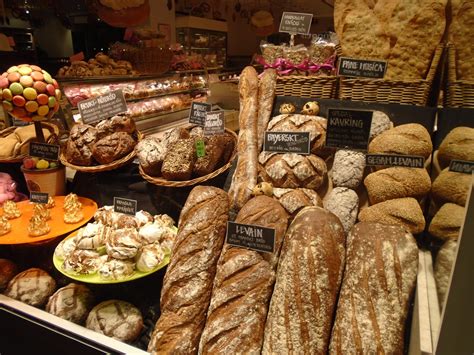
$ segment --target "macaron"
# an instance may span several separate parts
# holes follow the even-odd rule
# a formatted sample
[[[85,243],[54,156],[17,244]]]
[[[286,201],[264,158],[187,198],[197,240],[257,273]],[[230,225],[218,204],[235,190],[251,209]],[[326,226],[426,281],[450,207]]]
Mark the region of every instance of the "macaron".
[[[37,71],[41,72],[42,70],[41,68],[35,65],[30,65],[30,67],[33,71]]]
[[[37,96],[37,93],[35,89],[31,88],[25,88],[23,91],[23,93],[24,97],[28,100],[35,100]]]
[[[54,96],[55,94],[55,90],[54,85],[50,84],[47,84],[46,87],[46,89],[49,95]]]
[[[48,95],[44,94],[39,94],[36,99],[39,104],[42,105],[47,105],[48,103],[48,97],[49,99]]]
[[[43,70],[42,72],[43,72],[44,79],[48,84],[52,84],[53,82],[53,80],[50,74]]]
[[[9,73],[5,72],[1,74],[3,75],[0,76],[2,78],[7,78],[8,74]]]
[[[21,76],[18,72],[12,72],[8,74],[7,79],[11,82],[18,82]]]
[[[19,68],[27,66],[29,67],[31,65],[27,64],[21,64],[16,66]]]
[[[7,73],[11,73],[16,72],[18,71],[18,67],[17,66],[14,66],[10,67],[7,71]]]
[[[51,109],[52,108],[55,106],[56,102],[56,101],[55,97],[51,97],[53,96],[49,97],[48,98],[48,105]]]
[[[55,88],[55,89],[59,89],[59,84],[58,83],[54,78],[53,80],[53,84]]]
[[[21,95],[23,92],[23,86],[20,84],[15,82],[10,85],[10,87],[9,87],[13,95]]]
[[[42,81],[36,81],[33,85],[33,87],[38,93],[42,93],[46,92],[46,88],[47,84]]]
[[[8,112],[11,112],[13,109],[13,104],[12,106],[11,102],[4,100],[2,104],[4,109]]]
[[[28,101],[25,105],[25,107],[27,111],[33,113],[31,112],[36,112],[38,108],[38,103],[35,101]]]
[[[26,103],[26,101],[24,97],[20,95],[17,95],[13,97],[13,104],[18,107],[23,107]]]
[[[7,89],[3,89],[2,94],[3,98],[6,100],[11,101],[13,96],[11,91],[9,90],[11,89],[5,88]]]
[[[33,71],[30,75],[33,79],[35,81],[42,81],[44,78],[43,74],[41,72],[37,71]]]
[[[24,87],[31,87],[33,85],[34,81],[32,77],[28,75],[24,75],[20,77],[20,84]]]
[[[18,71],[21,75],[26,76],[24,75],[29,75],[32,71],[32,69],[28,66],[21,66],[23,67],[19,67]]]
[[[59,89],[55,89],[55,96],[58,101],[61,99],[61,91]]]
[[[49,112],[49,107],[46,105],[42,105],[41,107],[40,105],[37,111],[38,115],[42,116],[46,116]]]
[[[1,77],[0,80],[0,89],[3,89],[8,87],[9,86],[9,82],[7,78],[5,77]]]

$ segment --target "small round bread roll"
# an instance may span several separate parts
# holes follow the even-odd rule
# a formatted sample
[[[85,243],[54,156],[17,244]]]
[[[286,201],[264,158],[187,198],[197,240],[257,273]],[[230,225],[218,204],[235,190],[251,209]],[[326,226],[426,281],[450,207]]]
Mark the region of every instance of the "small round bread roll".
[[[429,229],[430,234],[439,238],[446,239],[456,239],[459,237],[460,229],[464,222],[465,212],[465,208],[455,204],[451,203],[446,203],[440,208],[433,218],[430,224]]]
[[[356,192],[348,188],[342,187],[335,187],[330,193],[326,195],[323,201],[324,208],[338,217],[342,224],[347,235],[355,223],[356,222],[359,209],[359,200],[358,196]]]
[[[457,244],[457,240],[447,240],[443,245],[437,255],[435,262],[434,269],[434,273],[439,301],[440,308],[442,308],[445,300],[452,268],[456,257]]]
[[[82,325],[85,321],[88,314],[93,305],[94,299],[93,295],[89,288],[80,284],[71,283],[66,286],[57,290],[50,298],[46,306],[46,311],[54,315],[72,322],[78,324]]]
[[[443,169],[449,166],[451,160],[455,160],[474,161],[474,128],[466,127],[456,127],[448,133],[448,134],[444,139],[439,147],[438,154],[439,166]]]
[[[472,175],[449,171],[449,168],[445,168],[438,176],[432,184],[432,195],[436,201],[443,203],[446,202],[450,202],[455,203],[461,206],[465,206],[471,182],[471,176]]]
[[[355,189],[359,186],[362,180],[366,163],[365,158],[365,154],[362,152],[341,149],[336,152],[334,158],[331,175],[333,184],[336,187],[345,187]]]
[[[16,264],[11,261],[7,259],[0,259],[0,291],[4,290],[7,286],[10,281],[18,272],[18,268]]]
[[[365,208],[361,210],[358,217],[359,221],[366,222],[374,222],[391,225],[400,225],[413,234],[421,233],[425,227],[425,221],[422,210],[416,199],[412,198],[402,198],[385,201]]]
[[[433,147],[430,134],[425,127],[419,124],[414,123],[412,124],[406,124],[398,126],[383,132],[373,139],[369,144],[368,153],[375,154],[381,153],[407,155],[417,155],[422,156],[426,159],[431,155]]]
[[[87,317],[86,326],[87,328],[97,332],[124,342],[133,342],[140,334],[143,327],[143,320],[140,310],[133,305],[127,302],[119,300],[109,300],[100,303],[93,308]]]
[[[10,281],[6,290],[5,295],[35,307],[41,307],[45,305],[49,298],[54,292],[56,288],[56,282],[48,273],[41,269],[37,268],[30,268],[18,274]]]

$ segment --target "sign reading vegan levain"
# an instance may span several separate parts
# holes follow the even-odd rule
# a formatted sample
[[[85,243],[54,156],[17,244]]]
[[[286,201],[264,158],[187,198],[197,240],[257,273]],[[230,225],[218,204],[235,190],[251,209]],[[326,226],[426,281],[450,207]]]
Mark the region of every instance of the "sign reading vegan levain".
[[[217,134],[224,133],[225,129],[225,115],[224,111],[213,111],[208,113],[207,112],[203,130],[205,136],[207,136]]]
[[[228,221],[227,229],[226,242],[231,245],[251,249],[256,251],[274,253],[275,235],[275,231],[276,230],[259,226],[253,225],[242,224]]]
[[[270,152],[283,153],[287,153],[310,154],[310,132],[270,132],[266,131],[264,137],[264,151]]]
[[[48,203],[49,195],[48,193],[36,192],[31,192],[30,195],[30,202],[35,203],[43,204],[47,204]]]
[[[474,162],[470,161],[455,160],[451,160],[449,168],[449,171],[461,173],[470,174],[474,171]]]
[[[326,137],[326,147],[358,150],[367,150],[370,132],[373,111],[372,111],[337,109],[328,109],[328,119]]]
[[[279,32],[283,32],[293,34],[309,34],[312,22],[313,14],[305,13],[287,12],[283,12],[279,28]]]
[[[86,100],[78,102],[78,108],[84,123],[94,123],[99,121],[127,111],[127,105],[122,90],[115,90],[110,93]]]
[[[59,146],[57,145],[52,145],[43,143],[31,142],[29,146],[29,154],[30,156],[39,158],[44,159],[56,161],[58,160],[59,152]]]
[[[364,60],[351,58],[341,57],[339,61],[338,74],[340,76],[360,77],[371,78],[384,78],[387,66],[387,62],[383,61]]]
[[[190,111],[189,119],[189,123],[196,124],[202,127],[204,126],[205,121],[207,112],[211,112],[212,105],[207,103],[197,102],[192,102],[192,105]]]
[[[136,200],[126,199],[127,198],[114,197],[114,212],[122,213],[131,215],[135,215],[137,210],[137,202]]]
[[[401,155],[379,154],[366,154],[366,166],[394,166],[416,168],[424,168],[425,158],[421,156],[409,156]]]

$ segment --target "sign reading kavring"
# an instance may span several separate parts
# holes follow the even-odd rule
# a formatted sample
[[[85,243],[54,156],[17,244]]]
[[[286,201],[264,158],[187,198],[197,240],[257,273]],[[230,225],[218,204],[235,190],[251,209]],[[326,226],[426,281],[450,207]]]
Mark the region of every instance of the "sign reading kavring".
[[[135,200],[117,197],[114,197],[114,212],[122,213],[131,215],[135,215],[137,210],[137,201]]]
[[[80,101],[78,104],[78,108],[83,122],[88,124],[97,122],[102,120],[127,111],[127,105],[122,90],[118,89],[110,92],[110,93],[86,100]]]
[[[370,133],[373,111],[339,109],[338,109],[328,109],[328,117],[326,137],[326,146],[333,148],[361,150],[365,151],[367,150]]]
[[[310,33],[311,26],[313,14],[307,13],[283,12],[279,28],[279,32],[283,32],[293,34],[299,34],[306,35]]]
[[[275,246],[275,229],[272,229],[254,225],[242,224],[228,221],[226,243],[236,246],[263,252],[273,253]]]
[[[264,151],[270,152],[281,153],[285,153],[310,154],[310,132],[272,132],[266,131],[264,137]]]
[[[372,78],[383,78],[385,75],[387,67],[387,62],[385,61],[364,60],[352,58],[341,57],[339,60],[338,73],[339,76],[357,77]]]

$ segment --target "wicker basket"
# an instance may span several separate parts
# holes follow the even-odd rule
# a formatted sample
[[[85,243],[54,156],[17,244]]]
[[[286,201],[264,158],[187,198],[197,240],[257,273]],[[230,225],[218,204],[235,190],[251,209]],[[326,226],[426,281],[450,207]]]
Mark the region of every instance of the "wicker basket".
[[[441,45],[436,48],[426,79],[412,80],[396,80],[376,79],[354,78],[341,77],[339,84],[339,93],[338,98],[355,101],[373,102],[382,103],[394,103],[416,105],[422,106],[427,104],[428,99],[433,81],[437,70],[438,64],[442,55],[444,46]]]
[[[225,165],[211,173],[207,175],[197,178],[191,180],[181,181],[170,181],[160,177],[153,177],[146,174],[140,166],[139,171],[140,175],[147,181],[154,185],[170,187],[182,187],[191,186],[202,183],[215,177],[221,174],[230,168],[237,154],[237,137],[236,133],[226,128],[226,132],[232,136],[234,140],[234,150],[229,160]]]
[[[456,59],[456,50],[452,44],[448,44],[448,56],[447,79],[444,103],[445,107],[453,107],[474,108],[474,81],[458,80],[457,81]]]
[[[133,49],[125,51],[123,54],[123,59],[128,60],[133,66],[133,68],[142,74],[153,74],[157,75],[165,73],[170,70],[171,60],[173,55],[170,49],[166,48],[153,47],[149,48],[143,47],[138,47]]]
[[[51,144],[59,144],[59,130],[57,126],[53,124],[46,122],[41,122],[42,128],[50,131],[50,135],[46,143]],[[0,163],[16,163],[21,162],[24,158],[28,156],[28,154],[22,154],[14,157],[6,158],[0,158]],[[15,131],[19,127],[13,126],[0,131],[0,138],[6,137]],[[28,144],[32,141],[30,140],[21,144],[23,146]]]
[[[291,75],[289,76],[279,76],[277,80],[276,93],[277,96],[292,96],[308,98],[314,98],[327,99],[336,98],[338,78],[335,76],[305,76]]]
[[[108,171],[117,169],[127,164],[134,159],[136,153],[134,148],[129,154],[120,159],[108,164],[89,166],[81,166],[72,164],[68,162],[65,155],[62,149],[60,155],[60,160],[62,164],[74,170],[83,172],[88,173],[95,173]],[[137,131],[137,137],[136,135],[137,141],[142,140],[144,136],[141,132]]]

